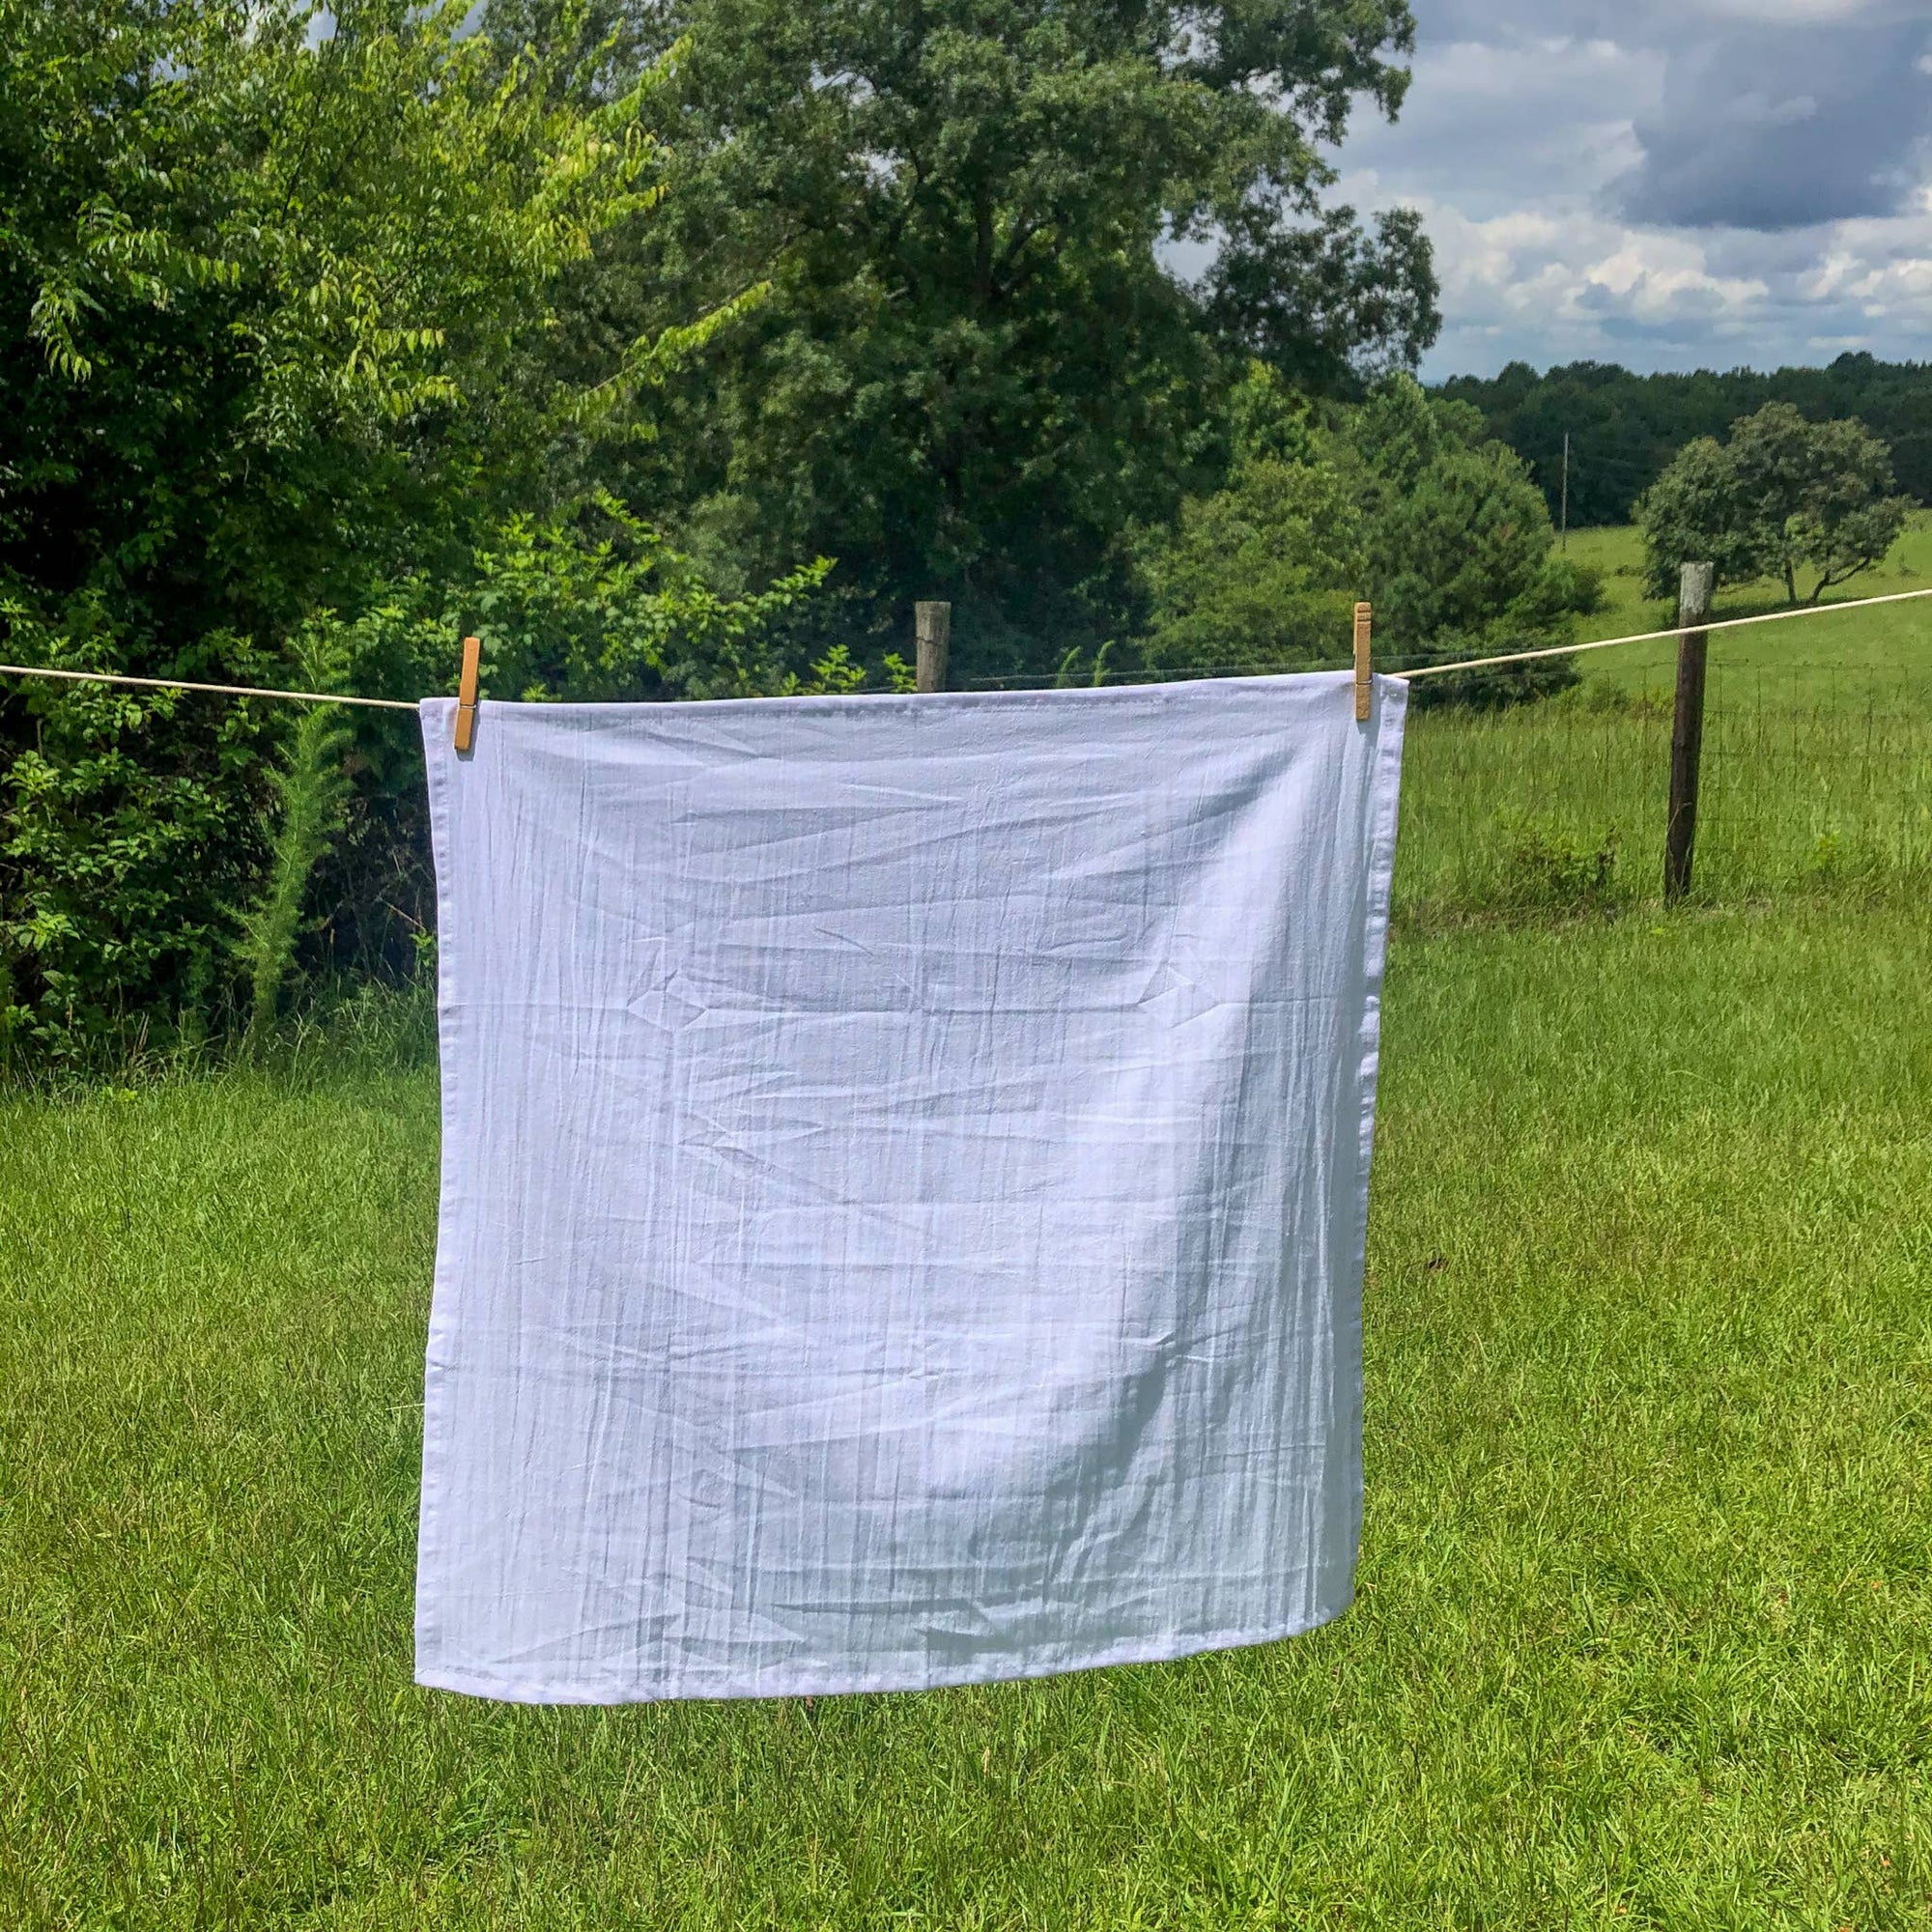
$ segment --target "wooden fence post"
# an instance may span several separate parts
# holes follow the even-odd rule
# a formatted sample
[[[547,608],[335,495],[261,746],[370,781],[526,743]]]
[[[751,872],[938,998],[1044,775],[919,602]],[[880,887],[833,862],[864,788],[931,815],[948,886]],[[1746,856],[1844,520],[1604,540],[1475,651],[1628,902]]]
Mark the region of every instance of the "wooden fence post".
[[[1708,632],[1696,627],[1710,618],[1716,569],[1711,562],[1686,563],[1681,568],[1679,613],[1680,637],[1670,760],[1670,782],[1664,867],[1664,897],[1667,904],[1677,902],[1689,892],[1691,883],[1699,786],[1708,638]]]
[[[923,694],[941,692],[945,687],[950,648],[951,602],[919,601],[915,606],[916,631],[916,691]]]

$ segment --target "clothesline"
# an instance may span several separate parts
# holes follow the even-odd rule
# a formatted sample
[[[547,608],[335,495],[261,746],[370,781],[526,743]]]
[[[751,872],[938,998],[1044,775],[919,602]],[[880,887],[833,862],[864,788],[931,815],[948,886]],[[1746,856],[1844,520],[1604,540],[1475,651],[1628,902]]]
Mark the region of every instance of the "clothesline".
[[[373,708],[416,711],[417,701],[267,688],[262,688],[48,668],[0,665],[0,674],[172,691],[185,691],[252,697],[264,697],[317,703],[335,703]]]
[[[1688,631],[1712,632],[1932,597],[1932,588],[1770,612],[1747,617],[1703,622],[1693,626],[1674,626],[1666,630],[1481,658],[1441,663],[1392,674],[1409,679],[1554,657],[1639,642],[1660,640],[1683,635]]]
[[[1566,656],[1634,643],[1663,640],[1683,635],[1686,630],[1712,632],[1894,604],[1932,596],[1932,587],[1698,624],[1472,659],[1450,661],[1391,673],[1408,680]],[[0,675],[40,678],[118,686],[409,711],[416,711],[418,700],[389,699],[334,693],[319,693],[48,668],[0,665]]]

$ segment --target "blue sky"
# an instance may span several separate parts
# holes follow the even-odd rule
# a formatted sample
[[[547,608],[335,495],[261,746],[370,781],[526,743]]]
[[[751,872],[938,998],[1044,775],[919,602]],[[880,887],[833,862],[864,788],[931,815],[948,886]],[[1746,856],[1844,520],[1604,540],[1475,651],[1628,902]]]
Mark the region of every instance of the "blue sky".
[[[1436,250],[1446,326],[1424,374],[1491,373],[1517,356],[1538,365],[1593,356],[1646,370],[1824,362],[1849,347],[1894,358],[1932,360],[1932,0],[1413,0],[1419,30],[1412,89],[1396,127],[1362,111],[1339,156],[1340,195],[1363,210],[1400,204],[1420,208]]]

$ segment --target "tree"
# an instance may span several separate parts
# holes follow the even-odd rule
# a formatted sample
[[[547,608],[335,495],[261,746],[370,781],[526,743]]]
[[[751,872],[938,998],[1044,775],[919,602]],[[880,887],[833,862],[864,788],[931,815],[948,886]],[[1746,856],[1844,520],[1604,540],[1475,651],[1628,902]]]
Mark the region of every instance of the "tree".
[[[1713,561],[1719,582],[1742,582],[1761,575],[1769,562],[1761,527],[1743,497],[1735,466],[1721,442],[1716,437],[1701,437],[1685,445],[1653,485],[1636,501],[1634,516],[1646,549],[1646,591],[1659,597],[1673,597],[1681,565],[1688,561]]]
[[[1350,612],[1364,579],[1362,510],[1339,467],[1320,458],[1312,437],[1301,453],[1241,452],[1223,490],[1185,500],[1174,525],[1139,533],[1135,552],[1151,615],[1141,649],[1144,667],[1157,672],[1280,672],[1335,663],[1349,634]]]
[[[315,603],[351,601],[369,578],[539,489],[547,443],[586,419],[620,412],[659,345],[630,342],[587,382],[547,373],[540,358],[567,274],[604,233],[644,212],[658,194],[659,151],[639,121],[656,75],[591,110],[558,105],[554,64],[527,55],[499,71],[480,39],[457,39],[463,7],[347,0],[317,39],[307,0],[201,0],[160,8],[138,0],[80,0],[71,8],[0,0],[0,300],[8,325],[0,373],[0,426],[11,466],[0,558],[10,588],[59,628],[85,602],[114,607],[114,627],[145,665],[217,636],[270,649]]]
[[[1637,499],[1688,442],[1704,436],[1721,439],[1731,422],[1775,401],[1792,404],[1812,423],[1855,416],[1889,445],[1900,490],[1921,503],[1932,500],[1932,363],[1882,363],[1867,354],[1845,354],[1824,368],[1783,368],[1765,374],[1747,369],[1636,375],[1616,365],[1583,362],[1550,369],[1541,376],[1526,364],[1513,362],[1492,379],[1451,378],[1441,392],[1481,408],[1490,433],[1527,460],[1554,513],[1561,490],[1565,438],[1571,442],[1569,507],[1572,526],[1628,522]]]
[[[1372,599],[1383,662],[1410,666],[1561,644],[1573,611],[1593,608],[1595,583],[1552,554],[1553,532],[1540,495],[1518,457],[1482,435],[1481,418],[1469,406],[1429,398],[1411,379],[1400,376],[1377,385],[1360,404],[1329,408],[1321,420],[1294,408],[1266,370],[1256,370],[1236,399],[1236,459],[1225,489],[1186,503],[1175,528],[1143,536],[1137,553],[1152,613],[1144,652],[1153,668],[1283,669],[1347,659],[1350,607],[1358,596]],[[1570,663],[1562,658],[1421,684],[1419,694],[1491,704],[1542,695],[1576,681]]]
[[[343,0],[323,16],[305,0],[0,0],[0,621],[11,659],[238,683],[290,683],[304,628],[333,611],[351,621],[398,582],[429,579],[456,590],[513,518],[556,514],[560,454],[638,430],[644,393],[676,357],[739,312],[738,291],[652,329],[558,352],[565,306],[599,245],[648,213],[661,193],[661,152],[642,120],[660,70],[589,91],[575,84],[570,54],[502,48],[465,28],[465,5]],[[290,716],[230,701],[41,687],[0,699],[0,1031],[65,1052],[109,1033],[157,1032],[221,1000],[234,979],[238,912],[260,889],[280,810],[273,773]],[[448,677],[453,624],[428,662],[393,653],[353,667],[368,693],[414,696]],[[404,728],[356,714],[356,757],[364,787],[410,762]],[[304,771],[334,742],[324,732],[293,750]],[[309,814],[305,850],[326,842],[330,814]]]
[[[1326,157],[1357,98],[1395,112],[1412,26],[1403,0],[1228,0],[1205,8],[1147,0],[666,0],[627,15],[642,59],[688,34],[692,52],[659,103],[675,147],[664,217],[638,238],[633,286],[614,273],[602,287],[613,314],[705,305],[723,289],[769,272],[772,298],[673,395],[686,408],[611,480],[621,495],[672,496],[686,506],[680,527],[702,555],[730,560],[755,580],[799,554],[836,555],[856,630],[881,638],[916,594],[954,600],[954,662],[964,675],[1056,661],[1067,637],[1094,639],[1119,625],[1121,530],[1168,519],[1187,486],[1210,486],[1227,461],[1216,410],[1252,352],[1332,386],[1414,360],[1436,327],[1427,243],[1406,215],[1368,230],[1321,199],[1334,175]],[[1198,288],[1164,266],[1170,242],[1218,237],[1218,265]]]
[[[1782,580],[1790,603],[1800,602],[1800,572],[1814,577],[1804,601],[1882,561],[1899,536],[1913,505],[1894,492],[1887,445],[1854,419],[1811,424],[1789,403],[1775,402],[1734,423],[1726,444],[1703,438],[1687,446],[1636,506],[1646,547],[1648,584],[1654,595],[1672,595],[1683,561],[1715,559],[1720,580],[1736,582],[1767,575]]]
[[[1747,513],[1761,529],[1770,573],[1782,578],[1789,601],[1799,601],[1798,571],[1816,573],[1807,601],[1816,603],[1825,589],[1880,563],[1902,532],[1912,505],[1896,495],[1887,446],[1855,419],[1809,424],[1790,403],[1775,403],[1733,425],[1727,451]]]

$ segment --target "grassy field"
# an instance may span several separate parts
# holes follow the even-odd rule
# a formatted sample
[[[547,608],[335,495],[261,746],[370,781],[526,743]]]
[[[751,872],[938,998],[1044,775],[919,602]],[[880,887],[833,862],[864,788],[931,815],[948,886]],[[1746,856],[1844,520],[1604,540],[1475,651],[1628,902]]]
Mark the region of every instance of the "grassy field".
[[[530,1712],[417,1690],[411,1682],[411,1596],[423,1341],[435,1204],[435,1073],[408,1039],[378,1031],[284,1068],[0,1102],[0,1925],[24,1927],[1140,1927],[1904,1928],[1932,1921],[1932,914],[1904,832],[1924,794],[1924,736],[1905,718],[1894,765],[1864,754],[1866,819],[1847,817],[1861,709],[1816,696],[1761,707],[1759,756],[1710,815],[1706,900],[1663,915],[1637,875],[1635,816],[1605,875],[1591,841],[1612,815],[1651,810],[1658,721],[1631,685],[1497,721],[1418,718],[1408,778],[1368,1277],[1368,1504],[1358,1604],[1310,1638],[1186,1662],[967,1691],[750,1705]],[[1818,846],[1818,796],[1782,793],[1809,759],[1840,835]]]
[[[9,1104],[0,1118],[0,1922],[18,1927],[1404,1926],[1913,1927],[1932,1917],[1932,987],[1923,913],[1804,901],[1774,911],[1475,930],[1397,948],[1368,1292],[1368,1516],[1357,1606],[1312,1638],[1179,1664],[933,1695],[606,1712],[500,1709],[412,1688],[410,1604],[422,1339],[433,1221],[434,1075],[375,1065]]]
[[[1811,709],[1833,704],[1861,708],[1872,698],[1910,697],[1923,708],[1932,697],[1932,601],[1857,614],[1757,627],[1715,638],[1711,657],[1712,697],[1738,704],[1754,696]],[[1576,531],[1569,537],[1568,554],[1575,561],[1595,564],[1603,574],[1605,607],[1578,628],[1579,639],[1605,638],[1647,632],[1675,622],[1675,606],[1643,597],[1641,546],[1634,529],[1625,526]],[[1886,564],[1826,593],[1826,605],[1932,586],[1932,513],[1919,512]],[[1664,641],[1585,656],[1577,661],[1591,683],[1628,692],[1668,695],[1674,684],[1675,642]],[[1762,582],[1719,589],[1713,613],[1719,618],[1747,616],[1784,608],[1783,585]]]
[[[1713,636],[1695,877],[1705,902],[1731,903],[1797,893],[1922,895],[1932,884],[1932,600]],[[1670,640],[1579,656],[1583,684],[1553,702],[1486,717],[1439,709],[1416,714],[1406,757],[1399,910],[1406,924],[1431,926],[1461,919],[1634,905],[1660,895],[1676,645]],[[1633,530],[1577,532],[1571,554],[1603,569],[1608,602],[1581,635],[1624,636],[1669,621],[1671,612],[1641,598],[1640,551]],[[1920,518],[1885,570],[1844,587],[1846,597],[1932,586],[1932,520]],[[1780,608],[1781,598],[1763,585],[1719,594],[1719,616]]]

